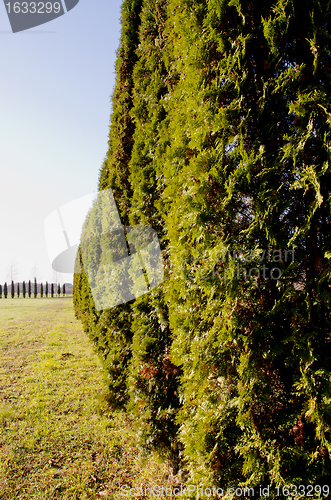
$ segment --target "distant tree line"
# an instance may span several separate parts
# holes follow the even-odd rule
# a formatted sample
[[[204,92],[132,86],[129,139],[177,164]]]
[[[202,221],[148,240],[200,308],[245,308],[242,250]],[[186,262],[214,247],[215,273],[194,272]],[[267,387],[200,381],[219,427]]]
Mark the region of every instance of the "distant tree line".
[[[3,286],[0,283],[0,298],[7,298],[10,292],[11,298],[15,298],[15,295],[18,299],[21,295],[24,299],[27,295],[30,299],[32,295],[36,299],[39,293],[40,298],[51,296],[52,297],[56,296],[58,297],[62,296],[66,296],[66,284],[54,283],[49,284],[46,280],[45,286],[43,283],[37,283],[37,279],[35,278],[33,284],[30,279],[28,282],[16,283],[12,280],[10,286],[10,288],[6,281]]]

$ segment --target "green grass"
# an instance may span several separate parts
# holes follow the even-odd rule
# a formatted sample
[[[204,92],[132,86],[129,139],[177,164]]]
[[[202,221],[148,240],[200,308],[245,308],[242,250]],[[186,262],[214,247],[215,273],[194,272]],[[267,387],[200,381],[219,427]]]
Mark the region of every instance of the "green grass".
[[[121,486],[126,485],[137,489],[141,486],[159,485],[164,487],[176,484],[177,480],[166,466],[152,457],[146,461],[140,457],[131,423],[128,417],[118,412],[111,412],[105,402],[105,390],[104,375],[99,360],[73,313],[72,298],[44,299],[0,299],[0,498],[5,500],[58,499],[111,499],[130,498],[121,495]]]

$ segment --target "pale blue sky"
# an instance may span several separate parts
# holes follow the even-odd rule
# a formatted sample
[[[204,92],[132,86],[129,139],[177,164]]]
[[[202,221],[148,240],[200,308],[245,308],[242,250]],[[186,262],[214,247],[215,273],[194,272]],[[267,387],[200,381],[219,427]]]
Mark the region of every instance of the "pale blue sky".
[[[0,111],[0,166],[1,172],[0,195],[0,283],[10,280],[10,267],[16,268],[15,281],[32,279],[36,267],[38,281],[55,281],[56,276],[50,265],[44,235],[44,219],[59,206],[97,190],[99,170],[106,153],[111,109],[110,100],[115,81],[114,65],[120,34],[120,0],[80,0],[79,4],[71,11],[55,20],[24,32],[12,34],[4,5],[0,3]],[[59,282],[71,281],[71,275],[58,275]]]

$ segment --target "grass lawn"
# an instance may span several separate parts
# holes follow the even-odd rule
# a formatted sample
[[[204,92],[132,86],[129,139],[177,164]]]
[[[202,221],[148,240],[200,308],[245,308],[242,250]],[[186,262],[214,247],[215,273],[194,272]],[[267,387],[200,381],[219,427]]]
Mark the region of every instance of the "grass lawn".
[[[58,499],[86,499],[157,498],[153,496],[123,496],[121,486],[127,485],[138,490],[140,486],[160,485],[165,487],[177,483],[165,465],[152,458],[145,462],[139,456],[130,422],[123,414],[109,411],[102,395],[105,390],[104,377],[100,362],[79,323],[74,316],[71,298],[13,299],[0,299],[0,498],[5,500]]]

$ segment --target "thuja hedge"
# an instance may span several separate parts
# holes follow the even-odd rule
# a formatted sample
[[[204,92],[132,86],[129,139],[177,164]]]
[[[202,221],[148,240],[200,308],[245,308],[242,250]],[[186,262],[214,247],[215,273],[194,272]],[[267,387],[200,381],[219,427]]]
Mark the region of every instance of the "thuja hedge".
[[[133,69],[137,60],[135,53],[138,45],[138,33],[142,0],[126,0],[122,6],[122,31],[119,48],[117,52],[116,73],[116,83],[112,100],[113,108],[109,138],[109,147],[107,155],[100,172],[99,185],[100,190],[111,188],[123,223],[129,225],[129,206],[132,195],[132,191],[128,178],[130,173],[129,166],[132,150],[134,125],[130,113],[133,106],[132,102],[133,82]],[[131,311],[130,304],[119,305],[116,309],[105,310],[100,315],[95,308],[90,288],[84,269],[84,265],[79,254],[82,273],[74,273],[74,302],[76,313],[82,320],[84,327],[103,359],[105,367],[108,373],[109,385],[111,389],[110,400],[114,405],[122,407],[127,401],[127,389],[126,385],[127,365],[131,355],[132,334],[131,329]]]
[[[120,405],[135,415],[142,446],[159,450],[181,459],[193,482],[225,488],[240,485],[253,486],[273,484],[323,484],[330,478],[331,373],[330,334],[330,185],[330,92],[330,12],[328,1],[300,1],[143,0],[123,3],[121,44],[119,48],[108,153],[100,174],[99,190],[111,188],[124,225],[149,225],[158,231],[166,271],[163,283],[135,301],[100,312],[96,311],[84,269],[75,275],[75,310],[105,361],[112,403]],[[85,225],[81,241],[97,223],[92,211]],[[88,259],[94,259],[93,244]]]

